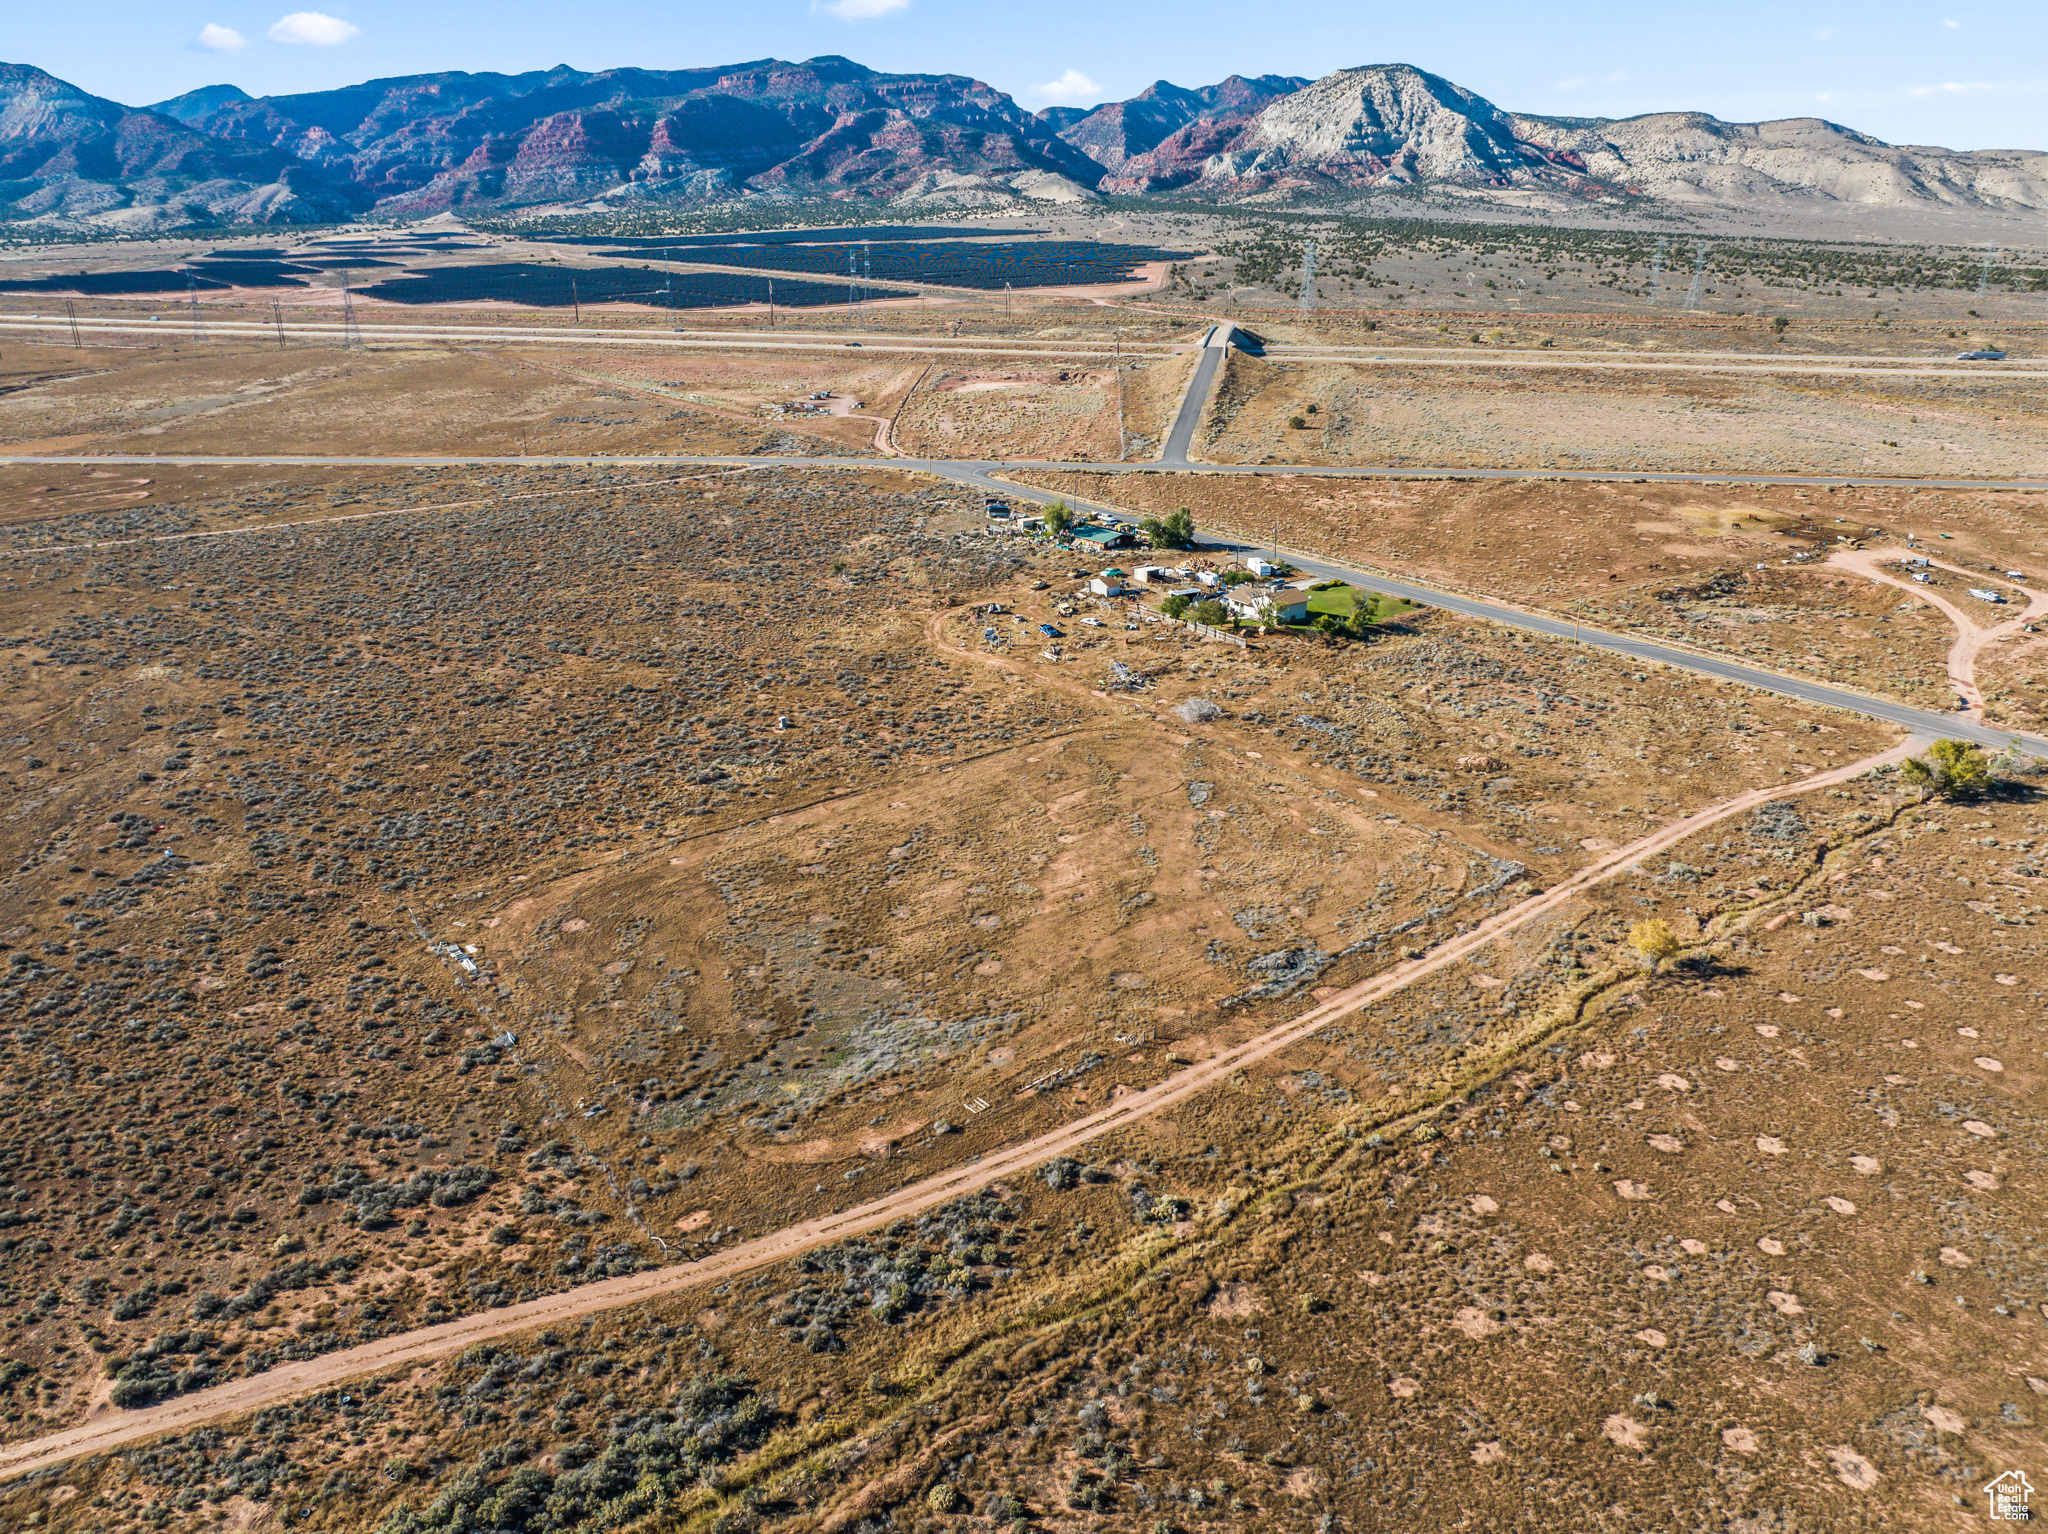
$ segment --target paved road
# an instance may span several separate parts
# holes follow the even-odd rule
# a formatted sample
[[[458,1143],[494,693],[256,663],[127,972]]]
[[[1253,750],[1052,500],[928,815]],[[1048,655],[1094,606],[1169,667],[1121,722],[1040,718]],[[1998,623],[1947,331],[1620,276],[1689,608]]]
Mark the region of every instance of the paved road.
[[[1922,358],[1880,359],[1873,361],[1809,357],[1689,358],[1667,354],[1628,356],[1543,353],[1511,356],[1449,353],[1397,354],[1372,351],[1353,353],[1300,353],[1272,346],[1262,354],[1271,360],[1321,363],[1348,366],[1483,368],[1586,371],[1655,371],[1699,373],[1814,374],[1877,377],[1941,377],[1973,382],[2007,380],[2022,381],[2048,378],[2048,369],[1995,364],[1966,364]]]
[[[1184,344],[1133,341],[1118,348],[1110,341],[1053,341],[1022,337],[989,340],[855,331],[838,334],[767,329],[725,334],[650,328],[610,328],[599,325],[545,327],[365,324],[358,327],[366,342],[393,344],[522,344],[646,346],[682,350],[755,350],[835,353],[854,348],[892,353],[1019,357],[1109,356],[1167,358],[1187,349]],[[81,321],[79,327],[88,349],[98,335],[149,336],[167,345],[191,342],[190,322]],[[0,316],[0,334],[41,338],[41,344],[70,348],[71,330],[67,320],[33,316]],[[206,337],[264,346],[276,344],[276,328],[264,322],[206,319],[203,326]],[[343,325],[286,321],[285,332],[294,350],[339,348]]]
[[[1205,338],[1195,367],[1164,448],[1160,462],[1165,467],[1185,467],[1188,461],[1187,455],[1222,361],[1228,354],[1235,331],[1230,325],[1213,326]]]

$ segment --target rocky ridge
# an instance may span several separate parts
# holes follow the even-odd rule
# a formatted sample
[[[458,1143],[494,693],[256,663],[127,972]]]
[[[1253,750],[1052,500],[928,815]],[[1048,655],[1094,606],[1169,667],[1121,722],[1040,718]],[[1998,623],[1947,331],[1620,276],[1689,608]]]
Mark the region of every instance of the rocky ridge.
[[[2048,153],[1897,146],[1817,118],[1736,125],[1699,113],[1661,113],[1621,120],[1548,118],[1511,112],[1448,80],[1404,64],[1340,70],[1317,80],[1238,76],[1194,90],[1159,81],[1128,101],[1028,114],[1004,93],[964,75],[891,75],[830,55],[797,63],[770,59],[703,69],[450,73],[392,78],[310,95],[252,98],[232,86],[209,86],[140,111],[93,97],[26,65],[0,66],[0,207],[15,216],[136,224],[334,221],[362,212],[409,217],[465,208],[548,206],[588,209],[768,196],[927,200],[967,207],[1152,194],[1206,201],[1333,199],[1421,185],[1599,201],[1639,198],[1722,207],[1810,205],[2028,210],[2048,206]]]

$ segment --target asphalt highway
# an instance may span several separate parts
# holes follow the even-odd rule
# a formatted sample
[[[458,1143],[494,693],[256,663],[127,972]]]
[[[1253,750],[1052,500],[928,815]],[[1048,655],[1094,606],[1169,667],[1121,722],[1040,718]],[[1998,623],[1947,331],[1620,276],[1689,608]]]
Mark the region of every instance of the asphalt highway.
[[[1219,324],[1211,329],[1205,338],[1187,390],[1184,394],[1162,454],[1161,465],[1168,467],[1181,467],[1188,463],[1187,455],[1222,362],[1229,352],[1233,328]]]

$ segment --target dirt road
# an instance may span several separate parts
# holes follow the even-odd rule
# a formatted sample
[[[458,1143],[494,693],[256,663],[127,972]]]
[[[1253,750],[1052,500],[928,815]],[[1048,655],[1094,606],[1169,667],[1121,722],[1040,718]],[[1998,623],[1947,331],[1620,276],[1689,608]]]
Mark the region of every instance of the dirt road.
[[[1784,785],[1756,789],[1704,808],[1604,856],[1566,880],[1494,915],[1468,933],[1333,995],[1300,1015],[1063,1127],[845,1211],[791,1226],[706,1258],[584,1286],[564,1293],[408,1332],[126,1413],[113,1411],[72,1429],[0,1449],[0,1483],[156,1436],[240,1416],[350,1379],[440,1360],[475,1343],[677,1293],[787,1260],[803,1251],[868,1232],[1003,1180],[1025,1175],[1054,1156],[1075,1150],[1101,1135],[1164,1111],[1341,1019],[1475,954],[1490,943],[1564,905],[1615,874],[1707,827],[1768,802],[1840,783],[1908,755],[1911,744]]]
[[[2018,615],[1996,624],[1983,625],[1970,613],[1936,591],[1880,569],[1883,564],[1916,557],[1929,565],[1984,586],[1985,576],[1935,559],[1918,549],[1895,546],[1875,549],[1839,551],[1827,563],[1902,590],[1939,610],[1948,617],[1958,633],[1947,658],[1948,681],[1967,706],[1967,714],[1981,721],[1985,707],[1975,674],[1977,660],[1987,646],[2020,631],[2026,624],[2048,616],[2048,592],[2021,590],[2028,602]]]

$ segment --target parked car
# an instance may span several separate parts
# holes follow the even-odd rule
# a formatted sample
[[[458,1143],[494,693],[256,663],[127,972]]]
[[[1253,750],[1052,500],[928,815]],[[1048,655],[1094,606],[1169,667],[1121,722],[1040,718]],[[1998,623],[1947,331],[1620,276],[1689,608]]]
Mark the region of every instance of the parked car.
[[[1048,623],[1041,623],[1038,627],[1040,632],[1049,637],[1055,638],[1064,637],[1062,631]]]

